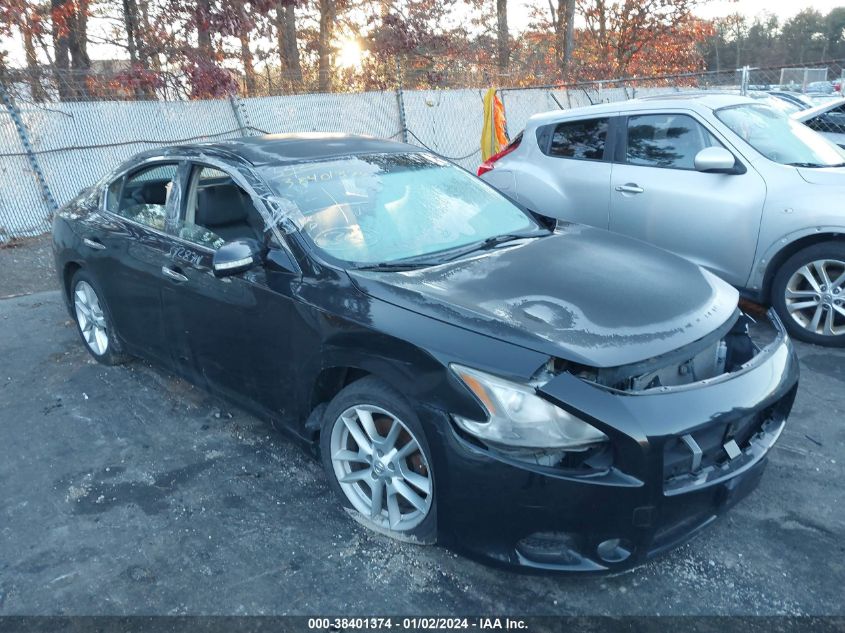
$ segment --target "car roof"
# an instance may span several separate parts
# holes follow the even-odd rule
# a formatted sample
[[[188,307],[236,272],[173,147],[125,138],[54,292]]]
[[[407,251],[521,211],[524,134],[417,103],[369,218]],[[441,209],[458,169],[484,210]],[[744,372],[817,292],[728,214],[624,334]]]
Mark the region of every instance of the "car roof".
[[[328,159],[359,154],[398,153],[421,152],[426,150],[420,147],[408,144],[369,136],[337,133],[298,133],[296,134],[272,134],[160,148],[139,154],[135,159],[141,159],[174,153],[221,154],[229,157],[237,156],[256,166],[302,162]]]
[[[839,99],[832,99],[829,101],[802,111],[797,112],[790,116],[794,119],[803,122],[808,120],[820,114],[841,106],[845,103],[845,98],[841,98]]]
[[[672,93],[635,98],[630,100],[599,104],[549,112],[532,116],[530,121],[540,125],[545,122],[556,121],[562,117],[567,118],[584,115],[613,114],[622,110],[629,111],[663,109],[677,109],[681,103],[693,106],[698,106],[714,110],[722,107],[750,103],[759,103],[759,100],[727,92],[707,91],[696,91]]]

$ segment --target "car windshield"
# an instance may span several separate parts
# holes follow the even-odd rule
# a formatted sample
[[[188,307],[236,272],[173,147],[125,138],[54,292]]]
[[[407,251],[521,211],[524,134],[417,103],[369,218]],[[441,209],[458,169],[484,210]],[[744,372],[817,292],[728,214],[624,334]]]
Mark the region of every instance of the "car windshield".
[[[840,166],[845,160],[845,152],[816,132],[770,107],[762,104],[743,104],[721,108],[715,111],[716,117],[756,150],[772,161],[789,165],[814,167]]]
[[[301,234],[322,252],[336,259],[359,266],[375,265],[420,258],[443,259],[461,249],[492,243],[500,236],[529,235],[541,230],[531,217],[490,187],[461,169],[430,153],[360,155],[289,165],[262,167],[260,171],[278,199],[274,201],[285,221],[294,223]]]

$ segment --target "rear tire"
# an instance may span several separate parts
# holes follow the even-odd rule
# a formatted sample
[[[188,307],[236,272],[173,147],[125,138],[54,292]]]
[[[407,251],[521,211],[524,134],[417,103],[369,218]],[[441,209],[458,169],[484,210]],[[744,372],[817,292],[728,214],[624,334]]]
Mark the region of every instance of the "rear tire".
[[[92,275],[83,270],[78,270],[71,280],[69,292],[71,307],[77,330],[87,351],[100,363],[111,366],[127,362],[130,358],[123,350],[114,328],[112,319],[102,293]]]
[[[802,341],[827,346],[845,347],[845,241],[830,241],[810,246],[799,251],[786,260],[777,271],[772,284],[771,302],[791,336]]]
[[[369,529],[402,541],[428,544],[435,543],[437,538],[435,481],[431,456],[425,433],[413,408],[399,392],[374,377],[365,377],[347,386],[335,396],[324,412],[320,438],[321,458],[331,486],[344,506],[357,521]]]

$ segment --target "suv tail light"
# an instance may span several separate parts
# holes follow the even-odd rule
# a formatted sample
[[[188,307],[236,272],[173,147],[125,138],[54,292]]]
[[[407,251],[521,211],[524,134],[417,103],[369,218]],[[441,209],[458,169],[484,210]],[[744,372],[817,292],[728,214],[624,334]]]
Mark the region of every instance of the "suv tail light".
[[[522,133],[520,133],[504,148],[489,158],[480,165],[477,171],[477,176],[480,176],[490,171],[494,168],[494,163],[505,156],[518,148],[522,139]]]

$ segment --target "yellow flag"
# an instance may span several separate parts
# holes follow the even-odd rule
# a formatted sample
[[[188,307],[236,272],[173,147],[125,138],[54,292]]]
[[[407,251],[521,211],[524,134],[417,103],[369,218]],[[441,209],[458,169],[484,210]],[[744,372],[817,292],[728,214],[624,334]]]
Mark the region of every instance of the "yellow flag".
[[[484,115],[481,139],[481,149],[482,161],[485,161],[505,147],[508,143],[508,138],[505,131],[505,113],[503,104],[496,94],[496,88],[489,88],[486,93],[483,102]]]

